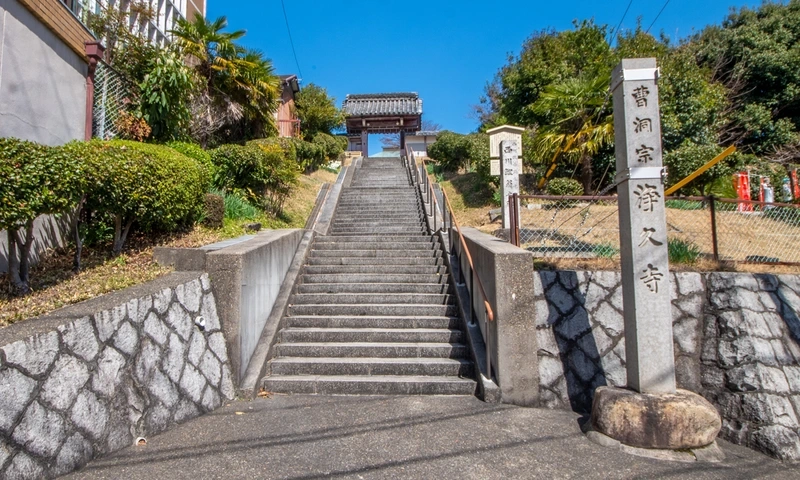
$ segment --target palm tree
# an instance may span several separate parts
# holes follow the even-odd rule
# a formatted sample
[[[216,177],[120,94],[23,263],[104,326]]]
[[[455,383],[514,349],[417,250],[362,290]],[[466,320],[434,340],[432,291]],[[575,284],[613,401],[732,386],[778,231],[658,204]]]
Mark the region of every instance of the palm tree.
[[[539,159],[551,159],[553,166],[561,159],[579,163],[581,167],[581,181],[586,195],[592,191],[592,158],[604,147],[613,143],[614,131],[608,92],[609,78],[601,75],[589,78],[573,78],[547,87],[536,102],[530,107],[536,114],[549,119],[549,123],[538,127],[534,139],[534,149]]]
[[[209,138],[224,128],[244,135],[240,140],[253,136],[262,136],[275,125],[273,118],[280,92],[280,84],[270,60],[266,59],[261,52],[244,48],[235,42],[246,34],[244,30],[225,32],[227,21],[224,15],[211,22],[199,14],[192,20],[178,20],[176,29],[172,31],[182,51],[189,59],[201,81],[201,87],[193,102],[193,133],[205,147]]]

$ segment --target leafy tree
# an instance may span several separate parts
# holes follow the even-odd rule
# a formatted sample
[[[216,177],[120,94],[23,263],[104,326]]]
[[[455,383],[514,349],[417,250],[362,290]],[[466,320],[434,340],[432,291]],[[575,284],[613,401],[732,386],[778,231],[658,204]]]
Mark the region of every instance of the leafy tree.
[[[344,115],[341,109],[337,107],[335,98],[329,96],[326,89],[311,83],[301,89],[296,98],[296,110],[304,138],[309,141],[318,133],[330,134],[344,125]]]
[[[478,108],[479,117],[484,118],[491,123],[485,123],[482,127],[490,127],[504,122],[530,127],[545,123],[546,119],[531,108],[548,86],[579,76],[591,77],[595,75],[608,75],[613,65],[612,51],[606,40],[607,28],[589,21],[576,22],[573,30],[558,32],[551,30],[544,30],[536,33],[526,40],[518,57],[509,57],[508,64],[500,69],[493,83],[489,84]]]
[[[744,8],[734,12],[719,26],[709,27],[694,37],[687,47],[694,53],[700,65],[711,70],[714,79],[725,85],[730,106],[728,122],[720,131],[720,139],[723,144],[735,144],[750,152],[761,155],[768,154],[786,145],[798,142],[797,128],[800,124],[800,55],[797,48],[800,43],[800,0],[790,0],[787,5],[768,1],[756,9]]]
[[[592,159],[600,150],[613,142],[613,121],[607,99],[609,77],[603,76],[574,78],[547,87],[530,109],[535,114],[549,121],[537,130],[534,139],[534,150],[542,160],[556,159],[563,157],[581,165],[581,181],[585,194],[590,194],[592,187]]]
[[[162,141],[180,140],[187,136],[191,119],[187,92],[194,90],[194,84],[191,72],[177,53],[168,49],[162,49],[157,56],[150,59],[145,67],[147,72],[139,85],[141,93],[139,109],[143,118],[152,129],[152,136],[155,140]]]
[[[276,110],[280,92],[279,79],[274,73],[273,64],[258,51],[245,49],[235,42],[245,34],[244,29],[226,33],[227,21],[224,15],[211,22],[198,13],[193,20],[179,19],[176,27],[172,32],[177,38],[177,42],[183,53],[193,58],[200,85],[192,100],[192,135],[204,146],[224,129],[230,132],[224,140],[231,141],[262,137],[276,130],[273,115]]]
[[[668,169],[668,186],[672,186],[692,173],[722,152],[724,148],[711,144],[697,144],[687,141],[677,148],[668,152],[664,156],[664,163]],[[707,190],[717,179],[729,177],[734,173],[737,167],[741,166],[742,159],[740,155],[732,155],[705,172],[690,184],[680,189],[678,193],[687,194],[698,193],[702,195],[709,193]]]

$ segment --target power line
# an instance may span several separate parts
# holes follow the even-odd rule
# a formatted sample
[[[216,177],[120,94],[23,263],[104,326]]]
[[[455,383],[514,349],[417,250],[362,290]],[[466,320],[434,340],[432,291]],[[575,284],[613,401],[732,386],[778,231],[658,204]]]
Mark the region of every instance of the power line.
[[[670,0],[666,0],[665,4],[663,6],[645,33],[647,34],[656,22],[667,6],[670,2]]]
[[[625,11],[616,28],[611,31],[609,40],[609,44],[613,41],[613,37],[614,33],[618,31],[622,24],[634,0],[630,0]]]
[[[282,9],[285,20],[290,42],[297,68],[300,80],[303,76],[300,67],[294,44],[285,7],[284,0],[281,0]]]

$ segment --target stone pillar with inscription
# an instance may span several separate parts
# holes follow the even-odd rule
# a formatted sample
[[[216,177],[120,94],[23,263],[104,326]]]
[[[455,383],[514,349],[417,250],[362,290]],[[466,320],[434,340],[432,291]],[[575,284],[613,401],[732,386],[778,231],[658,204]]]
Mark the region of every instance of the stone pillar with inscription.
[[[627,59],[614,71],[612,87],[614,102],[616,155],[622,276],[628,387],[643,393],[673,393],[676,387],[674,354],[673,349],[666,219],[660,121],[656,65],[653,59]]]
[[[515,140],[505,140],[500,143],[501,161],[501,187],[502,209],[502,220],[504,229],[509,229],[511,224],[510,220],[509,203],[509,196],[520,193],[519,184],[519,143]],[[519,224],[519,218],[516,223]]]
[[[664,186],[665,174],[662,161],[662,146],[658,86],[658,70],[655,58],[623,59],[613,71],[611,85],[613,96],[620,234],[624,329],[626,350],[627,388],[599,387],[595,392],[592,410],[591,435],[610,438],[629,447],[670,450],[712,449],[717,458],[719,451],[713,442],[721,427],[721,421],[715,408],[702,397],[692,392],[676,389],[671,307]]]

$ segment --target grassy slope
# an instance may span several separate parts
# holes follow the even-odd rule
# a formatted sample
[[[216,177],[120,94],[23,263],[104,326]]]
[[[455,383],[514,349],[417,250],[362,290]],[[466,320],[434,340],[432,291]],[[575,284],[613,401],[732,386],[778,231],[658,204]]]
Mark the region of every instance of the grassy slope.
[[[226,221],[223,229],[213,230],[198,225],[191,231],[172,235],[153,240],[135,235],[127,241],[128,246],[122,255],[116,258],[108,258],[108,248],[84,250],[83,260],[84,269],[76,275],[71,272],[73,249],[49,252],[44,260],[32,268],[31,275],[33,294],[22,298],[15,298],[8,295],[8,276],[0,276],[0,327],[28,318],[34,317],[99,295],[149,281],[171,271],[171,269],[159,266],[152,259],[153,248],[157,246],[197,247],[245,234],[244,224],[260,221],[264,229],[302,228],[314,205],[318,191],[323,183],[336,181],[336,174],[321,170],[310,175],[301,175],[299,184],[286,202],[284,214],[278,218],[261,217],[251,220]]]

